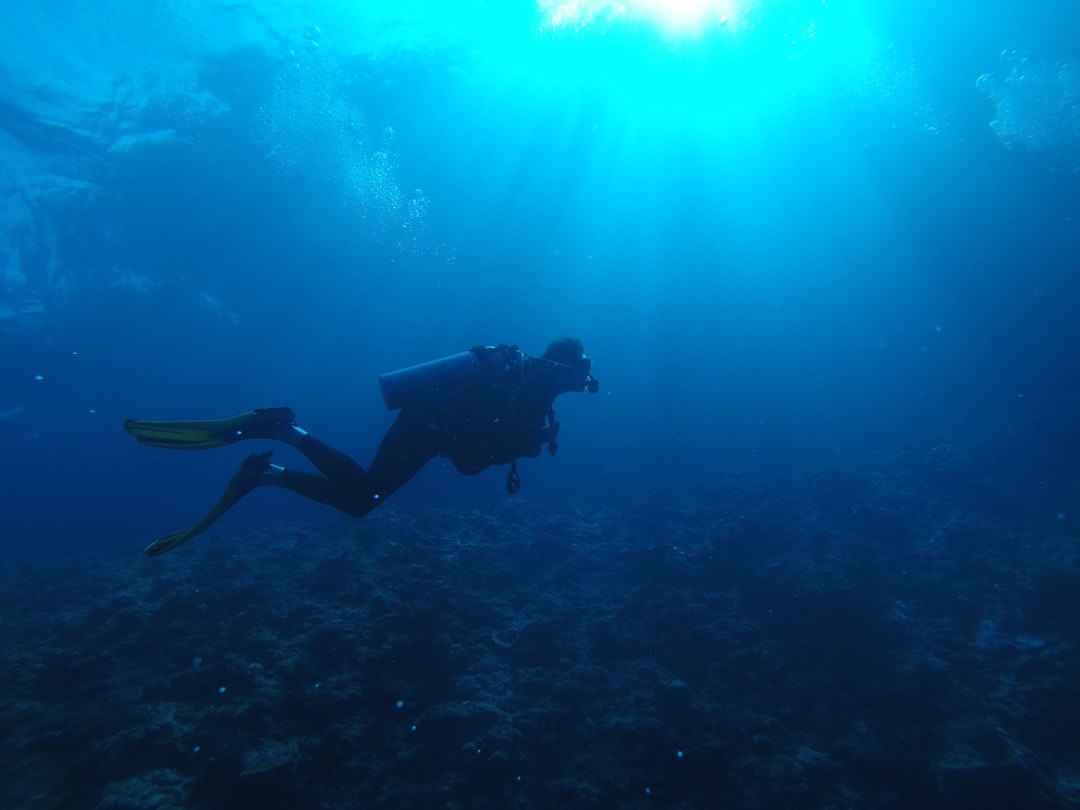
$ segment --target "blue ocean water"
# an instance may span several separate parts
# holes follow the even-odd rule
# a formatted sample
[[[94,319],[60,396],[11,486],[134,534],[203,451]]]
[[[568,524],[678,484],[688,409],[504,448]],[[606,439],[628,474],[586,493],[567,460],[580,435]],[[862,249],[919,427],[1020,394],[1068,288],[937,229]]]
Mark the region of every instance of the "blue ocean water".
[[[1080,204],[1080,5],[1062,0],[929,3],[784,0],[708,2],[406,0],[390,3],[46,0],[0,8],[0,399],[2,551],[8,562],[52,560],[86,552],[139,558],[146,542],[192,523],[215,499],[248,447],[182,454],[139,446],[122,428],[123,419],[214,419],[262,406],[290,405],[305,428],[367,464],[393,417],[380,398],[377,374],[484,344],[512,343],[535,355],[561,334],[582,338],[601,391],[559,398],[560,452],[519,463],[527,509],[579,510],[577,517],[632,503],[665,527],[667,504],[715,503],[724,480],[778,481],[739,488],[782,501],[788,482],[951,448],[988,446],[1027,463],[1021,477],[1030,484],[1077,475]],[[503,468],[466,478],[438,458],[393,499],[394,515],[507,508]],[[360,532],[349,519],[277,489],[262,488],[233,509],[214,531],[239,534],[282,525]],[[841,476],[817,506],[845,521],[872,499]],[[1067,577],[1038,613],[1049,627],[1078,609]],[[461,670],[447,681],[456,701],[492,687],[483,675]],[[1045,507],[1071,528],[1076,490],[1061,484]],[[984,469],[987,491],[1008,490],[1015,465]],[[666,677],[665,699],[679,706],[689,674]],[[899,593],[886,599],[896,623],[913,613]],[[912,503],[936,503],[937,491],[913,488]],[[304,464],[282,445],[274,461]],[[995,618],[972,620],[996,639]]]
[[[605,385],[601,397],[560,399],[563,456],[528,465],[526,493],[538,498],[599,498],[610,492],[649,491],[719,469],[809,467],[1055,407],[1072,394],[1078,146],[1076,55],[1065,33],[1078,14],[1069,3],[1044,3],[1018,18],[1010,4],[769,3],[762,0],[664,23],[657,4],[564,3],[230,4],[176,2],[160,7],[61,2],[4,9],[3,58],[2,423],[13,484],[3,489],[8,554],[130,546],[212,497],[231,461],[159,456],[124,440],[122,419],[223,417],[261,404],[290,403],[305,425],[368,460],[388,422],[375,385],[376,374],[482,343],[509,342],[537,354],[555,335],[580,334]],[[500,497],[498,488],[432,466],[399,498],[454,501]],[[260,495],[259,513],[289,516],[306,506]]]

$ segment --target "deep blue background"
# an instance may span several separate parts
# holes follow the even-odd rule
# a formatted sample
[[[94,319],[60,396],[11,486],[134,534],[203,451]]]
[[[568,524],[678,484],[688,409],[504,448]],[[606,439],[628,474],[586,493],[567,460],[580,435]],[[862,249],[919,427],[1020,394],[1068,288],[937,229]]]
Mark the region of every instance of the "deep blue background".
[[[1034,105],[1003,106],[975,88],[981,73],[1007,74],[1000,51],[1019,47],[1044,78],[1055,63],[1075,61],[1075,4],[929,4],[752,3],[744,30],[676,41],[627,19],[553,31],[531,4],[412,3],[363,13],[330,3],[307,8],[179,3],[157,10],[56,1],[0,13],[0,123],[4,241],[0,248],[0,432],[5,450],[0,505],[7,556],[131,547],[190,524],[213,500],[248,446],[209,453],[165,453],[138,446],[121,431],[123,418],[217,418],[263,405],[291,404],[306,428],[367,462],[391,418],[379,399],[376,374],[483,343],[511,342],[533,353],[567,332],[584,339],[603,391],[559,400],[560,454],[522,464],[523,498],[588,500],[688,486],[717,471],[751,468],[767,473],[842,465],[909,445],[1014,428],[1021,435],[1072,406],[1077,370],[1076,269],[1080,150],[1077,122]],[[502,469],[467,480],[435,461],[394,503],[462,503],[502,500]],[[340,518],[276,490],[258,492],[227,518],[237,528],[279,520]],[[996,115],[1040,138],[1008,146],[990,125]],[[1065,101],[1080,98],[1080,86],[1053,86]],[[276,460],[302,464],[283,446]]]

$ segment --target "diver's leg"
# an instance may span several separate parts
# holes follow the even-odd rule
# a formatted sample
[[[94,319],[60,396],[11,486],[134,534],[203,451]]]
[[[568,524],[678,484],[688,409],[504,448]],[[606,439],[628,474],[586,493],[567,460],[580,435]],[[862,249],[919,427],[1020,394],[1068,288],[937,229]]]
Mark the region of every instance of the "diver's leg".
[[[260,483],[283,487],[310,499],[333,507],[354,516],[362,516],[371,511],[414,476],[438,452],[435,437],[422,421],[413,418],[408,414],[399,414],[381,443],[370,468],[367,472],[349,456],[323,443],[296,426],[291,426],[274,437],[293,445],[314,465],[321,475],[298,472],[272,465],[262,477]]]
[[[306,436],[303,445],[321,460],[316,466],[323,471],[331,470],[335,477],[324,474],[300,472],[273,465],[261,476],[260,484],[278,486],[289,490],[309,499],[337,509],[352,516],[361,517],[376,507],[380,502],[371,487],[366,473],[353,461],[343,454]],[[334,466],[334,461],[340,462],[340,467]],[[340,457],[326,463],[334,456]],[[311,455],[304,453],[315,463]]]
[[[260,484],[278,486],[289,490],[311,500],[357,516],[365,514],[350,508],[350,499],[345,490],[332,481],[317,473],[300,472],[275,465],[271,465],[270,469],[262,476]]]
[[[427,427],[426,421],[403,412],[399,415],[382,441],[369,471],[365,471],[347,455],[328,446],[291,424],[279,426],[269,438],[279,439],[295,446],[314,464],[321,474],[301,473],[270,464],[271,452],[252,454],[242,463],[211,510],[189,529],[163,537],[146,547],[145,551],[150,557],[163,554],[205,531],[238,501],[258,486],[267,485],[281,486],[317,502],[328,505],[354,516],[364,516],[414,476],[438,451],[437,435]]]
[[[430,426],[430,420],[422,414],[413,415],[406,407],[398,415],[381,442],[367,473],[376,498],[381,500],[390,496],[415,476],[425,464],[439,453],[439,439],[437,431]]]
[[[157,556],[173,549],[205,531],[226,513],[240,499],[259,486],[274,485],[284,487],[315,501],[340,509],[351,515],[362,516],[378,504],[378,500],[363,497],[322,475],[290,471],[269,462],[271,451],[251,455],[244,460],[213,507],[192,528],[162,537],[144,549],[147,556]],[[367,474],[346,456],[325,446],[319,446],[326,451],[337,456],[336,460],[341,466],[340,472],[357,473],[365,479]],[[350,463],[355,470],[347,468]]]

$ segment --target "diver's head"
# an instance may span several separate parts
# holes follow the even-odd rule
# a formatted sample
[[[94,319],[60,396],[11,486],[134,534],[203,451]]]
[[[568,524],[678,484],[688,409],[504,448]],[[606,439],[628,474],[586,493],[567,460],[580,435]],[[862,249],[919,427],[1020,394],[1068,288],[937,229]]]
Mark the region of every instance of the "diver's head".
[[[599,382],[590,375],[591,359],[585,355],[582,341],[574,337],[563,337],[551,342],[541,357],[557,371],[559,379],[559,388],[564,391],[575,391],[579,392],[587,390],[591,393],[596,393],[599,389]]]

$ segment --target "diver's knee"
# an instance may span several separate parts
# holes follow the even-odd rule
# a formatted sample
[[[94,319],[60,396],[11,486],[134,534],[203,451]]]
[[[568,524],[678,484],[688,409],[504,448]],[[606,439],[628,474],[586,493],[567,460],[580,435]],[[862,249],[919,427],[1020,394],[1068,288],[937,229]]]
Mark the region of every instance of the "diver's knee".
[[[372,511],[382,502],[383,498],[379,493],[351,498],[342,505],[341,510],[353,517],[363,517]]]

